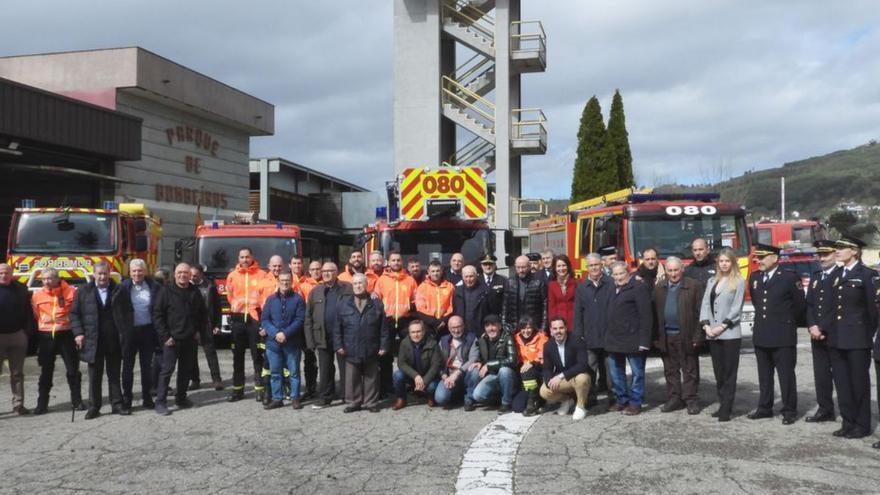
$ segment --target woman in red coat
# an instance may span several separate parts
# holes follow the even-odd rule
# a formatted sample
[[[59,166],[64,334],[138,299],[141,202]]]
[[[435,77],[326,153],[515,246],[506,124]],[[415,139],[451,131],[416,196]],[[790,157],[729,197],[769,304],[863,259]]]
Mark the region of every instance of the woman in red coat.
[[[577,281],[574,279],[570,259],[565,255],[560,255],[554,258],[553,263],[554,270],[556,275],[555,279],[549,281],[548,288],[547,321],[551,321],[555,317],[561,317],[566,321],[566,326],[570,333],[573,326],[574,304],[575,292]]]

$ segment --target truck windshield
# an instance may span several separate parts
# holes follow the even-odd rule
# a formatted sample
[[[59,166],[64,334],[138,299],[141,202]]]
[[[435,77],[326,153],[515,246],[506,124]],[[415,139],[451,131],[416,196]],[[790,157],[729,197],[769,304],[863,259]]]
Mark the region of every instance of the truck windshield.
[[[117,214],[84,213],[76,212],[67,213],[61,212],[27,212],[20,214],[16,223],[13,238],[11,242],[11,251],[18,253],[111,253],[116,251],[118,239],[117,230]]]
[[[738,257],[748,255],[749,245],[745,218],[740,215],[700,215],[670,218],[666,217],[636,217],[628,221],[628,234],[631,251],[640,258],[643,250],[649,247],[657,249],[660,258],[673,257],[692,258],[691,243],[695,238],[702,237],[708,242],[713,253],[724,247],[731,247]]]
[[[439,259],[443,265],[447,265],[452,255],[457,252],[461,252],[467,264],[474,264],[491,250],[491,231],[483,229],[473,230],[391,230],[382,232],[380,242],[383,253],[387,254],[390,250],[398,250],[405,261],[414,256],[425,266],[433,259]]]
[[[219,274],[224,275],[236,267],[239,250],[243,247],[248,247],[252,250],[254,257],[265,270],[270,257],[277,254],[283,257],[286,266],[292,256],[299,253],[296,239],[288,237],[204,237],[199,239],[197,248],[198,256],[198,263],[206,267],[207,273],[213,276]]]

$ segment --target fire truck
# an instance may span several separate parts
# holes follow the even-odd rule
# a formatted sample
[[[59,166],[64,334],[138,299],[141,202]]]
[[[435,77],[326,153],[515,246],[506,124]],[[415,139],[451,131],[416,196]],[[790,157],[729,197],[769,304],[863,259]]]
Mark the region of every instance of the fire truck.
[[[442,167],[437,169],[423,168],[409,168],[402,171],[396,180],[387,184],[388,208],[380,210],[377,216],[384,217],[366,227],[356,242],[356,249],[363,247],[365,256],[376,249],[386,255],[392,250],[400,251],[404,259],[416,258],[424,265],[435,259],[446,265],[454,253],[461,252],[467,263],[475,263],[486,254],[494,252],[494,237],[487,220],[488,206],[488,192],[485,173],[480,167]]]
[[[106,202],[102,209],[65,207],[55,208],[37,208],[32,200],[24,200],[22,208],[14,209],[10,227],[7,258],[16,278],[33,290],[39,287],[39,273],[42,269],[51,267],[57,270],[61,278],[73,285],[83,285],[89,281],[94,263],[105,260],[111,267],[111,274],[117,281],[128,274],[128,262],[135,257],[145,260],[149,272],[156,270],[162,230],[160,219],[146,209],[143,204]]]
[[[608,245],[616,246],[619,258],[632,269],[637,269],[643,251],[650,247],[656,249],[661,260],[671,256],[681,257],[686,265],[692,261],[690,246],[694,238],[701,237],[707,240],[712,251],[716,252],[725,246],[733,249],[737,256],[739,268],[744,278],[749,276],[751,245],[745,207],[737,204],[719,202],[720,195],[713,193],[654,194],[652,189],[626,189],[570,205],[564,214],[533,222],[529,226],[530,250],[535,251],[550,249],[557,253],[566,253],[570,258],[577,277],[584,277],[586,273],[586,255]],[[750,326],[755,312],[748,306],[743,311],[743,322]]]
[[[230,333],[228,321],[229,308],[226,296],[226,277],[237,266],[239,250],[243,247],[250,248],[256,261],[265,269],[271,256],[280,255],[287,264],[292,256],[300,254],[301,235],[299,227],[290,224],[257,221],[254,213],[238,213],[230,224],[219,220],[209,220],[195,229],[195,237],[179,240],[175,246],[175,260],[200,264],[205,270],[205,275],[214,281],[222,300],[222,323],[221,332]]]

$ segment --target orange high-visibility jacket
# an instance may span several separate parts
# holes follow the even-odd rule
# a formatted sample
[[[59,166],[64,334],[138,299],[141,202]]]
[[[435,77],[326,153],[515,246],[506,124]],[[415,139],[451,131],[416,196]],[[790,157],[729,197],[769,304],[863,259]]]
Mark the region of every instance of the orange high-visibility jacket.
[[[270,287],[273,292],[275,286],[274,277],[259,268],[259,264],[255,262],[248,267],[237,266],[227,277],[227,296],[232,314],[244,314],[246,318],[260,319],[260,310],[264,301],[268,297],[267,292],[271,294]]]
[[[392,318],[396,321],[409,313],[411,309],[417,287],[415,280],[403,270],[395,273],[388,269],[376,282],[375,291],[381,298],[385,308],[386,317]]]
[[[35,317],[37,321],[39,332],[50,332],[54,335],[55,331],[65,331],[70,330],[69,310],[73,302],[76,290],[62,280],[60,287],[53,289],[44,287],[34,293],[31,302]]]
[[[445,280],[441,281],[439,285],[427,278],[417,287],[415,300],[416,304],[416,310],[421,313],[437,319],[444,318],[452,314],[452,300],[454,292],[454,285]]]
[[[374,292],[377,281],[379,277],[373,271],[368,269],[365,273],[365,275],[367,278],[367,292]],[[355,272],[350,271],[350,270],[347,266],[346,269],[339,275],[338,280],[341,281],[346,282],[350,284],[353,276]]]
[[[544,361],[543,354],[544,345],[549,341],[549,337],[545,333],[540,330],[536,329],[534,334],[529,342],[525,342],[520,333],[517,333],[514,339],[519,357],[519,362],[524,364],[525,362],[543,364]]]
[[[295,277],[295,290],[303,297],[304,301],[308,301],[308,297],[312,289],[319,284],[319,282],[307,276],[301,277]]]

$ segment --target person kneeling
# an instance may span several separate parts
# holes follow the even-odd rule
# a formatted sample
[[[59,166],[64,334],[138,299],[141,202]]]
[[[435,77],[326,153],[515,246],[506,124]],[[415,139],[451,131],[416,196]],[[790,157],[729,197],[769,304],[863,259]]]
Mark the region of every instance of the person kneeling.
[[[442,336],[439,344],[441,352],[441,358],[445,364],[441,368],[441,383],[437,386],[434,396],[434,400],[437,405],[446,407],[455,399],[461,400],[465,393],[465,385],[467,372],[478,359],[478,348],[476,344],[476,338],[472,332],[465,333],[465,326],[463,318],[457,315],[452,315],[447,323],[450,334]]]
[[[511,411],[511,404],[516,391],[517,381],[516,367],[518,362],[513,339],[507,331],[502,330],[502,321],[497,315],[487,315],[483,321],[485,333],[478,340],[479,357],[478,362],[474,364],[468,374],[468,393],[465,399],[465,411],[473,411],[476,403],[485,404],[495,401],[499,393],[501,397],[500,413],[506,413]]]
[[[522,412],[524,416],[532,416],[537,414],[541,403],[539,393],[539,389],[542,383],[543,367],[544,362],[543,353],[544,348],[549,339],[546,333],[537,329],[531,317],[527,316],[520,319],[517,332],[514,338],[520,363],[519,374],[523,390],[518,393],[514,399],[513,404],[513,412]]]
[[[420,320],[414,320],[409,323],[408,330],[408,336],[401,342],[398,357],[398,368],[393,375],[393,384],[397,398],[392,407],[393,410],[399,410],[406,406],[407,390],[411,386],[416,393],[425,395],[428,399],[427,403],[429,407],[435,407],[434,395],[439,382],[439,373],[443,364],[440,350],[435,339],[426,334],[425,324]]]
[[[591,384],[587,349],[583,342],[577,342],[569,337],[566,328],[566,324],[563,318],[557,317],[552,320],[550,324],[551,339],[545,344],[543,354],[544,359],[543,374],[544,383],[541,387],[540,392],[541,397],[550,402],[563,402],[556,414],[564,415],[569,413],[574,398],[576,405],[572,420],[580,420],[587,416],[586,405]]]

